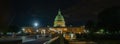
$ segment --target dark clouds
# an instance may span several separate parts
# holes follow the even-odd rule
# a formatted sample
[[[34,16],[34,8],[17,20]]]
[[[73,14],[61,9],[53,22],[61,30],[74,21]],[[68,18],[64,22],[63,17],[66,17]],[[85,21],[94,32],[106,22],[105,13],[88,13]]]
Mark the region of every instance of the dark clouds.
[[[65,16],[69,16],[71,19],[74,19],[74,20],[71,20],[72,22],[76,22],[77,23],[77,20],[78,22],[81,22],[81,21],[88,21],[88,20],[97,21],[97,17],[99,13],[102,12],[103,10],[107,8],[111,8],[112,6],[119,6],[120,5],[119,0],[114,0],[113,2],[112,0],[81,0],[79,4],[77,4],[67,9],[64,11],[65,13],[64,14]],[[68,22],[70,22],[69,20]],[[78,20],[78,19],[80,19]],[[76,19],[76,20],[75,19]]]

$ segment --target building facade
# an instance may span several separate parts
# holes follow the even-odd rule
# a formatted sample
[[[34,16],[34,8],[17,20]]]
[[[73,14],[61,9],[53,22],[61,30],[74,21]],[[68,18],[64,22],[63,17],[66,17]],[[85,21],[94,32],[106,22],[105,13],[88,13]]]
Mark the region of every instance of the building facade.
[[[72,27],[68,27],[65,25],[65,21],[63,15],[62,15],[60,10],[59,9],[58,14],[55,18],[54,20],[54,24],[53,27],[42,27],[35,29],[37,28],[31,27],[23,27],[23,32],[26,33],[32,33],[30,34],[35,33],[45,33],[43,34],[49,33],[53,33],[51,34],[58,33],[77,33],[82,34],[80,33],[85,33],[85,26],[74,27],[70,26]]]

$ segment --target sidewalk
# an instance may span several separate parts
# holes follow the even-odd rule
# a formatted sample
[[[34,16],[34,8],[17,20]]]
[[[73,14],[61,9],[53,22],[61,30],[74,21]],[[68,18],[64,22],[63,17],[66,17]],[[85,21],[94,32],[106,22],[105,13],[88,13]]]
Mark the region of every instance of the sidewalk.
[[[69,44],[97,44],[95,42],[91,41],[83,41],[73,40],[69,40]]]

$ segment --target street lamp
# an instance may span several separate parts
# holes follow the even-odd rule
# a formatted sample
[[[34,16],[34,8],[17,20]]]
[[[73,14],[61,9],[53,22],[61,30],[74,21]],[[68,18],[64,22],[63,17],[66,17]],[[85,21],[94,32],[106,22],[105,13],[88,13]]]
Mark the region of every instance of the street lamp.
[[[34,26],[36,32],[38,32],[38,24],[39,26],[38,22],[34,22],[33,26]]]
[[[37,27],[39,25],[36,21],[34,24],[34,27]]]

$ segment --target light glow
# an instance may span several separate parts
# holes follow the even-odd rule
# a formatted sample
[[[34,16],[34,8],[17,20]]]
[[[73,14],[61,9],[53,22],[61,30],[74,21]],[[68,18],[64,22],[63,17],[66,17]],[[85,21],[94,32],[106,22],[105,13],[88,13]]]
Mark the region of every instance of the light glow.
[[[37,21],[36,23],[35,21],[34,26],[37,27],[38,25]]]

